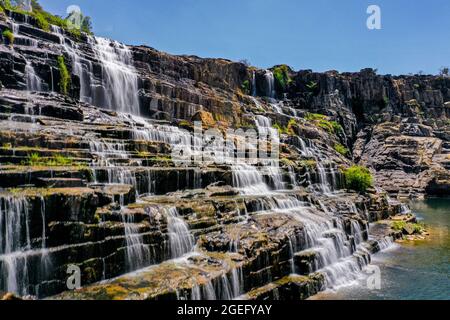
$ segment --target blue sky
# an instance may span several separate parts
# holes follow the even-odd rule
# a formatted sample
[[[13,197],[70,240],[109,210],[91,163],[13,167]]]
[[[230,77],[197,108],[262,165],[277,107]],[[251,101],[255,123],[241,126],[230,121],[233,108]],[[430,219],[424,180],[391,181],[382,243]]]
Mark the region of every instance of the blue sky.
[[[413,1],[409,0],[307,0],[73,0],[39,0],[45,9],[53,13],[65,16],[65,9],[72,4],[80,5],[83,13],[93,18],[94,32],[98,35],[115,39],[128,44],[144,44],[174,54],[190,54],[205,57],[219,57],[234,60],[248,59],[255,66],[262,68],[284,63],[298,69],[357,71],[365,67],[377,68],[380,73],[403,74],[420,71],[436,74],[441,66],[450,66],[450,0]],[[367,15],[366,10],[370,4],[380,5],[382,15],[382,30],[368,30],[366,26]]]

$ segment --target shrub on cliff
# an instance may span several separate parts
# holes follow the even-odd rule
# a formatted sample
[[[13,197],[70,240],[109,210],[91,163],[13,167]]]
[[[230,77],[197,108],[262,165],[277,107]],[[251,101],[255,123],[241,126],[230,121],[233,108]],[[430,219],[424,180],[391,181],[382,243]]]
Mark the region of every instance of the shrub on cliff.
[[[11,47],[14,43],[14,34],[8,29],[7,29],[3,31],[2,36],[6,39],[8,40],[10,46],[11,44]]]
[[[340,153],[341,155],[346,156],[349,154],[349,149],[342,145],[343,144],[338,143],[336,144],[335,144],[334,148],[336,152]]]
[[[344,171],[345,179],[347,188],[355,191],[365,193],[367,189],[373,185],[373,179],[372,175],[368,169],[364,167],[360,166],[352,166]]]
[[[286,65],[282,65],[275,67],[273,70],[273,74],[275,79],[275,83],[278,88],[282,91],[286,91],[286,90],[288,86],[292,81],[292,80],[289,75],[289,67]]]
[[[338,123],[339,122],[327,120],[330,119],[326,116],[321,114],[311,113],[307,113],[305,119],[311,122],[312,122],[317,126],[325,130],[331,134],[336,134],[336,135],[342,132],[343,132],[343,127]]]
[[[66,65],[65,62],[64,56],[59,56],[57,61],[60,74],[60,80],[59,84],[60,88],[60,92],[66,95],[68,94],[70,86],[70,81],[71,79],[70,74]]]
[[[247,95],[249,95],[251,92],[251,85],[249,80],[245,80],[242,84],[241,88],[243,93]]]
[[[10,10],[12,7],[10,0],[0,0],[0,8],[5,9],[6,9]]]

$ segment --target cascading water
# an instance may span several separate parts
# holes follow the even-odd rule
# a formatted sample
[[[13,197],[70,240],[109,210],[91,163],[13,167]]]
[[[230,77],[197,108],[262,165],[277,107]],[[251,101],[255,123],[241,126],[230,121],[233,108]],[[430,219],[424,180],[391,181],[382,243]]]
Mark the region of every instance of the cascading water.
[[[79,44],[65,37],[63,30],[56,26],[52,26],[52,31],[60,38],[60,42],[66,52],[70,57],[72,61],[72,72],[80,78],[80,100],[104,108],[136,115],[139,115],[138,78],[136,71],[133,65],[133,56],[131,51],[127,46],[115,41],[99,37],[94,37],[88,36],[88,43],[95,55],[102,69],[102,74],[101,79],[96,79],[94,75],[94,69],[93,62],[85,58]]]
[[[126,254],[127,268],[129,271],[133,271],[143,267],[148,264],[151,260],[151,252],[149,246],[145,244],[144,239],[144,235],[140,231],[140,227],[135,222],[132,214],[128,214],[122,206],[121,211],[122,222],[124,227],[124,232],[126,243]]]
[[[37,75],[33,67],[29,61],[27,61],[26,64],[25,69],[26,79],[27,91],[42,91],[42,83],[41,79]]]
[[[140,113],[139,109],[138,86],[138,78],[135,70],[133,66],[133,58],[130,49],[126,46],[117,42],[95,36],[92,47],[96,56],[102,65],[102,81],[103,89],[102,96],[92,102],[93,104],[113,110],[137,115]]]
[[[270,98],[275,98],[276,94],[275,89],[275,85],[274,76],[272,72],[268,70],[267,70],[264,76],[265,76],[266,82],[266,96]]]
[[[260,140],[264,143],[266,148],[268,148],[268,144],[265,142],[275,143],[279,143],[279,135],[277,129],[273,128],[271,119],[261,115],[256,115],[256,122],[257,128],[259,135]],[[274,186],[275,190],[285,189],[285,185],[279,166],[278,159],[259,159],[265,162],[264,170],[268,173],[268,175],[271,179]]]
[[[189,252],[193,249],[194,245],[194,238],[189,231],[189,229],[186,223],[183,219],[179,217],[178,212],[176,208],[172,207],[172,208],[164,209],[167,215],[167,219],[169,238],[172,258],[180,257],[185,254]]]
[[[264,181],[263,175],[253,166],[245,164],[240,164],[232,166],[232,174],[233,184],[242,194],[255,195],[260,195],[269,194],[270,190],[267,185]]]
[[[52,270],[51,262],[46,245],[46,233],[45,202],[42,197],[38,198],[40,213],[41,224],[40,247],[35,246],[36,238],[32,237],[31,230],[32,224],[35,218],[31,218],[31,204],[26,198],[19,196],[0,196],[0,235],[0,269],[2,276],[0,279],[0,291],[6,291],[22,295],[33,294],[39,295],[40,290],[39,285],[33,288],[30,284],[30,279],[44,280]],[[32,268],[29,267],[30,259],[40,262]]]
[[[256,83],[256,75],[255,71],[253,71],[252,76],[252,95],[254,98],[257,94]]]
[[[0,279],[0,289],[21,294],[26,294],[26,284],[28,280],[27,262],[20,258],[20,252],[31,250],[31,242],[29,220],[29,205],[25,198],[9,197],[2,197],[0,200],[0,233],[2,236],[0,239],[0,261],[2,276]]]

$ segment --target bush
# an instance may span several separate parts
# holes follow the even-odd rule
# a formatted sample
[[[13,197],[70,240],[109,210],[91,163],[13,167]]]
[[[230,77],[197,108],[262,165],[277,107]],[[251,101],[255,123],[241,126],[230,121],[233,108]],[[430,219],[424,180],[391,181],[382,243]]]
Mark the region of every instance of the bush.
[[[26,161],[26,165],[27,164],[31,166],[35,166],[39,165],[42,161],[42,160],[39,154],[37,153],[33,153],[29,155],[28,156]]]
[[[373,185],[373,179],[372,175],[368,169],[364,167],[360,166],[352,166],[344,171],[345,179],[347,188],[354,190],[358,192],[366,192],[368,188]]]
[[[319,127],[323,129],[332,134],[338,134],[344,131],[342,127],[338,122],[334,121],[329,121],[327,116],[321,114],[311,113],[307,113],[305,119],[309,121],[313,122]]]
[[[45,15],[40,12],[35,12],[33,15],[36,20],[37,24],[38,27],[43,30],[48,32],[51,30],[49,21],[46,19]]]
[[[346,156],[349,154],[349,149],[342,145],[343,144],[338,143],[336,144],[335,144],[334,148],[336,152],[340,153],[341,155]]]
[[[73,164],[73,160],[72,159],[65,156],[61,155],[58,154],[53,157],[53,159],[50,159],[47,163],[51,166],[68,166]]]
[[[9,29],[5,29],[7,30],[4,30],[2,34],[4,38],[6,38],[11,46],[14,44],[14,35]]]
[[[245,80],[242,84],[241,88],[242,88],[243,93],[249,95],[251,91],[251,85],[249,80]]]
[[[392,229],[398,231],[403,231],[404,228],[408,226],[412,227],[414,235],[415,234],[420,234],[425,231],[425,227],[423,224],[417,223],[408,223],[404,221],[396,221],[391,224]]]
[[[326,120],[327,117],[325,115],[314,113],[307,113],[305,119],[309,121],[315,121]]]
[[[60,80],[59,84],[60,88],[60,92],[66,95],[68,94],[70,86],[70,81],[71,79],[70,74],[66,65],[65,62],[64,56],[59,56],[58,59],[58,66],[60,73]]]
[[[5,9],[11,10],[12,8],[12,4],[11,6],[10,0],[0,0],[0,8]]]
[[[289,75],[289,67],[286,65],[281,65],[279,66],[278,66],[273,69],[273,73],[276,84],[280,90],[285,91],[290,83],[292,82],[292,80]]]
[[[277,123],[274,124],[273,127],[274,128],[278,130],[279,134],[280,135],[284,134],[289,135],[294,135],[293,125],[294,126],[297,124],[295,119],[290,119],[290,120],[285,128],[281,125]]]
[[[315,170],[317,167],[317,162],[315,160],[309,159],[308,160],[304,160],[300,161],[300,165],[308,170]]]
[[[316,90],[318,87],[318,83],[313,81],[310,81],[310,82],[306,84],[306,88],[307,87],[310,92],[311,90],[311,92]]]
[[[26,160],[22,162],[22,165],[35,166],[69,166],[73,164],[73,160],[72,159],[62,155],[58,154],[52,157],[48,158],[41,157],[38,153],[32,153],[28,155]]]

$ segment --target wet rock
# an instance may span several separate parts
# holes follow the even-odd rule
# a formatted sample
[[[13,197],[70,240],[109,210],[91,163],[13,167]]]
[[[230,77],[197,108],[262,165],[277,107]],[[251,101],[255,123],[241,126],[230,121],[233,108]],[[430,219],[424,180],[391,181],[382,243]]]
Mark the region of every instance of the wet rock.
[[[4,294],[0,300],[7,301],[15,301],[22,300],[21,298],[11,293],[8,293]]]
[[[86,183],[81,179],[73,178],[38,178],[36,182],[36,186],[39,187],[61,188],[71,188],[86,187]]]

